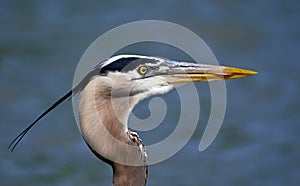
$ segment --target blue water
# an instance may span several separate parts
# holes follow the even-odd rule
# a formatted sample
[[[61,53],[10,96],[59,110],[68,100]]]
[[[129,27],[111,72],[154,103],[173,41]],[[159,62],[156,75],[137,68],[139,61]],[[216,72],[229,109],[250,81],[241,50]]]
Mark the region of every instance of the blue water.
[[[150,167],[148,185],[284,185],[297,185],[300,181],[300,145],[298,144],[300,132],[299,118],[300,102],[299,96],[300,90],[298,75],[300,71],[299,55],[300,41],[300,2],[291,0],[263,1],[189,1],[185,2],[175,1],[152,2],[132,1],[117,1],[77,3],[65,0],[43,1],[14,1],[2,0],[0,4],[0,112],[1,116],[0,135],[1,158],[0,167],[0,185],[109,185],[111,181],[111,172],[110,167],[98,160],[89,152],[80,135],[73,117],[71,102],[67,102],[59,107],[32,129],[13,153],[7,151],[7,146],[14,136],[55,100],[71,88],[74,71],[81,56],[91,42],[105,32],[115,27],[128,22],[146,19],[155,19],[173,22],[188,28],[204,39],[213,51],[221,64],[247,68],[259,71],[258,75],[244,79],[227,81],[227,110],[221,131],[212,145],[202,153],[197,150],[203,131],[203,123],[207,122],[210,109],[210,96],[208,84],[204,83],[197,85],[201,102],[201,117],[196,131],[186,146],[173,157],[159,164]],[[191,59],[184,54],[167,47],[154,48],[150,46],[142,48],[126,48],[127,52],[161,56],[175,59]],[[161,97],[166,100],[170,112],[162,125],[171,126],[178,113],[178,104],[176,91]],[[150,133],[142,132],[141,136],[147,144],[166,136],[174,128],[161,126],[165,130],[155,130]],[[147,117],[149,113],[147,99],[133,111],[140,117]]]

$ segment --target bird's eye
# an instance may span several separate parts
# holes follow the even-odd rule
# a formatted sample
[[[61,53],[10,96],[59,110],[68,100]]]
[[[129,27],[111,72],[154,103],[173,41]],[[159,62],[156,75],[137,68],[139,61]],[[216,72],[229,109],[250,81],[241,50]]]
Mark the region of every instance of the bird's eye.
[[[142,75],[146,74],[148,70],[149,69],[145,66],[141,66],[140,68],[139,66],[138,72]]]

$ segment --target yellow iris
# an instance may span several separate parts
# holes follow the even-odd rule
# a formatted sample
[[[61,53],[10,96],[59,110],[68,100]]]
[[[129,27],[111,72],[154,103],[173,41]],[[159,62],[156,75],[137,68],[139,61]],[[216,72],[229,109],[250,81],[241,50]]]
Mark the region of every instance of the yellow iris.
[[[138,72],[142,75],[146,74],[148,70],[149,69],[145,66],[141,66],[140,68],[139,66]]]

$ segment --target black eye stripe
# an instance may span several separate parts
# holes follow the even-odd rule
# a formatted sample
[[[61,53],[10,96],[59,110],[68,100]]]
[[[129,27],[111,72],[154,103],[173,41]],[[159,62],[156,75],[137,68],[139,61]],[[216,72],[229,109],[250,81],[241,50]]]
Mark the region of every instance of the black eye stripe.
[[[111,63],[105,66],[101,69],[100,73],[106,73],[108,71],[122,71],[123,68],[127,66],[134,61],[138,59],[139,58],[133,57],[129,57],[131,58],[124,58],[118,59],[118,60]]]
[[[145,65],[151,63],[155,64],[159,62],[157,59],[153,59],[136,57],[129,57],[125,58],[125,57],[112,62],[109,64],[103,67],[101,66],[107,61],[102,61],[91,70],[81,81],[73,90],[78,91],[84,88],[94,76],[101,75],[106,75],[108,72],[113,71],[119,71],[126,72],[125,70],[129,71],[134,69],[143,65],[147,66],[148,71],[146,72],[159,68],[155,66],[149,66]],[[147,78],[146,75],[145,77],[141,77],[143,78]],[[151,78],[151,75],[147,76]]]
[[[129,57],[127,58],[122,58],[115,61],[103,67],[100,71],[100,73],[106,73],[110,71],[128,72],[129,71],[133,70],[137,67],[145,64],[146,63],[157,63],[157,60],[155,59],[143,58],[133,57]]]

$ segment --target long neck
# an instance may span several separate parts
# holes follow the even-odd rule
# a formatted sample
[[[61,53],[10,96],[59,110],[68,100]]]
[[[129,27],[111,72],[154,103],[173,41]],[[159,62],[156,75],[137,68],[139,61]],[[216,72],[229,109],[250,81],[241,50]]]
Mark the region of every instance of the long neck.
[[[142,143],[137,134],[127,130],[127,120],[130,112],[135,104],[132,100],[123,98],[112,98],[110,94],[110,89],[101,78],[96,78],[91,80],[81,93],[80,104],[79,109],[80,125],[83,137],[94,154],[99,158],[112,166],[113,170],[113,179],[114,185],[145,185],[147,176],[146,153]]]
[[[148,174],[147,170],[148,170],[147,166],[129,166],[118,164],[114,164],[113,167],[113,182],[114,186],[122,186],[126,185],[131,186],[142,186],[146,185],[147,174]]]

